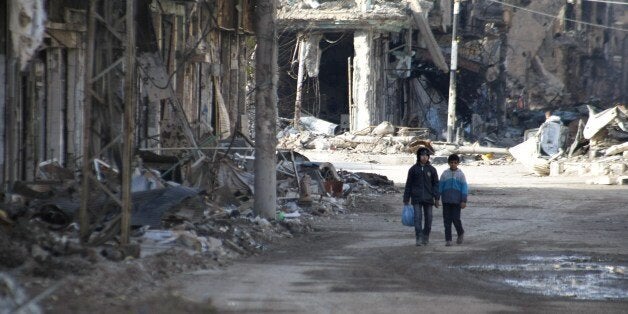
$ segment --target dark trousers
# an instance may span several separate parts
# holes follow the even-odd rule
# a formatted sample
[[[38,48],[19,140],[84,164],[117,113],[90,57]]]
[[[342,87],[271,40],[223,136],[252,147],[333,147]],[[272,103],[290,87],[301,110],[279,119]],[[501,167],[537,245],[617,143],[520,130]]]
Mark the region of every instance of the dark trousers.
[[[428,238],[431,231],[432,219],[432,204],[421,203],[417,204],[413,204],[414,212],[414,219],[415,235],[418,240],[422,235]],[[424,226],[422,223],[423,217],[424,215]]]
[[[461,221],[461,209],[460,204],[455,204],[443,203],[443,215],[445,234],[446,241],[452,241],[452,232],[451,227],[452,222],[456,230],[458,236],[462,235],[464,232]]]

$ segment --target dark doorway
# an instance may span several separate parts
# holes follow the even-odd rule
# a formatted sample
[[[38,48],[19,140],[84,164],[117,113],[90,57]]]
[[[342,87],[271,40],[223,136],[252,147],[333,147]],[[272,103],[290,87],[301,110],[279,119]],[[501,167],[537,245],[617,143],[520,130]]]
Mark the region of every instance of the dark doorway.
[[[349,114],[349,101],[348,64],[349,58],[353,57],[353,34],[344,32],[323,33],[319,45],[321,52],[318,77],[306,77],[303,82],[302,105],[303,114],[310,114],[333,123],[341,124],[341,114]],[[279,37],[279,54],[278,59],[280,68],[278,92],[278,106],[280,117],[291,119],[294,114],[294,107],[298,69],[298,61],[296,47],[296,33],[286,33]]]
[[[348,61],[354,56],[353,43],[353,33],[325,33],[320,44],[322,51],[319,73],[320,91],[321,97],[320,114],[320,118],[335,123],[339,124],[341,119],[341,114],[349,114]]]

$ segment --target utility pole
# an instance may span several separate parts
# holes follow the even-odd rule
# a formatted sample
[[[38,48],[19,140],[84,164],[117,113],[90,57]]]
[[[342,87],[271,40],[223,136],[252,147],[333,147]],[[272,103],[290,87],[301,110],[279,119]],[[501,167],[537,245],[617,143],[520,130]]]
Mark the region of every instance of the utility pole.
[[[256,82],[255,142],[254,179],[254,213],[266,218],[274,218],[277,206],[276,187],[276,149],[277,141],[276,137],[277,119],[277,70],[278,46],[277,48],[276,0],[258,0],[255,10],[256,20],[255,26],[257,38],[255,78]]]
[[[136,96],[136,68],[135,56],[136,52],[135,27],[135,0],[127,0],[126,9],[126,29],[127,33],[126,52],[125,95],[123,148],[122,173],[122,194],[121,236],[120,245],[129,245],[131,218],[131,212],[132,206],[131,199],[132,161],[134,154],[133,144],[134,140],[135,118],[134,119]]]
[[[96,8],[98,0],[90,0],[89,5],[87,32],[86,67],[84,74],[85,86],[83,112],[82,170],[81,205],[79,211],[80,239],[83,244],[87,242],[89,234],[89,218],[87,213],[89,205],[90,191],[90,175],[92,170],[91,165],[91,147],[92,95],[93,91],[91,82],[94,68],[94,64],[93,59],[95,55],[95,36],[96,26],[95,21],[97,12]]]
[[[457,61],[458,49],[457,30],[459,18],[460,6],[460,0],[455,0],[454,5],[452,25],[452,36],[451,51],[450,74],[449,95],[448,102],[447,125],[447,142],[452,144],[455,131],[456,113],[456,79]]]

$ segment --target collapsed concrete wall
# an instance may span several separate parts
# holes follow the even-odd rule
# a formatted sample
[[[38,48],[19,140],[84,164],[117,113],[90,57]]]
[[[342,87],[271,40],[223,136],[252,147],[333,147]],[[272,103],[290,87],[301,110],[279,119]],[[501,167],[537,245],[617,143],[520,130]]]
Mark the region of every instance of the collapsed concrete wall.
[[[508,41],[509,45],[505,64],[508,77],[508,88],[511,94],[523,95],[528,109],[555,107],[598,100],[608,106],[616,102],[626,101],[625,87],[627,83],[624,74],[626,55],[621,43],[626,39],[626,31],[620,31],[626,25],[625,6],[604,3],[535,1],[520,9],[505,6],[504,10],[509,17]]]

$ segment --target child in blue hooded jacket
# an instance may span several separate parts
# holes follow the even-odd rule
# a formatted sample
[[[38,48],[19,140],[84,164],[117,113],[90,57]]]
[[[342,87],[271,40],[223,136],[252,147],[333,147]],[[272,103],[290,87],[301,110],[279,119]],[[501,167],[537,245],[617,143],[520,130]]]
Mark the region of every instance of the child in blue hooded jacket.
[[[446,246],[452,246],[452,234],[451,225],[453,224],[457,233],[457,244],[462,244],[464,237],[464,230],[461,221],[461,210],[466,207],[468,192],[468,187],[464,173],[458,167],[460,160],[459,156],[455,154],[451,154],[448,158],[449,169],[444,170],[440,177],[439,186],[439,192],[443,207],[443,216],[445,231]]]

